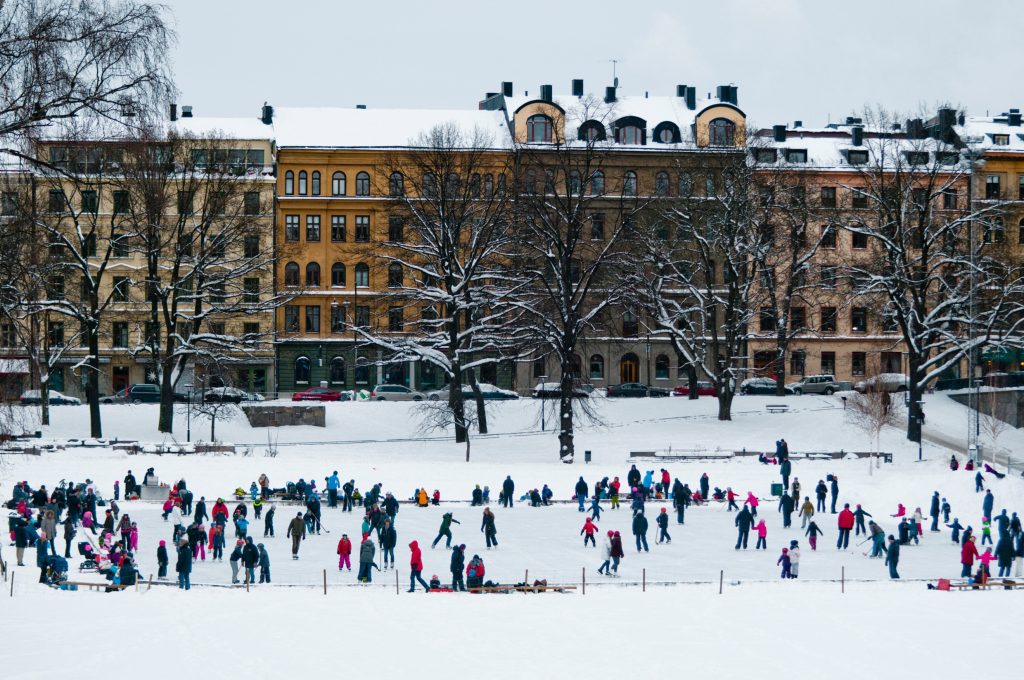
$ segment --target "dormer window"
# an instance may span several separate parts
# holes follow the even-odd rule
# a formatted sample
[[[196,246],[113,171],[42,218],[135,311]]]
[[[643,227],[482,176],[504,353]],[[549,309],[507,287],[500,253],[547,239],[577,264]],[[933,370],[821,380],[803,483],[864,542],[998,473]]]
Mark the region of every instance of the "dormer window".
[[[594,120],[587,120],[580,126],[578,136],[579,140],[589,142],[604,141],[606,138],[606,131],[604,126],[601,122]]]
[[[618,143],[626,145],[641,145],[643,142],[643,132],[640,127],[632,125],[627,125],[618,129]]]
[[[868,152],[865,150],[850,150],[848,153],[848,162],[852,165],[862,165],[868,163]]]
[[[995,146],[1009,146],[1009,134],[991,134],[992,141]]]
[[[677,125],[669,121],[660,122],[655,128],[653,137],[657,142],[667,144],[681,143],[681,137],[679,129]]]
[[[777,151],[773,148],[760,148],[752,151],[755,162],[760,163],[774,163],[777,159]]]
[[[908,163],[913,166],[922,166],[928,164],[929,155],[928,152],[910,151],[905,154]]]
[[[722,118],[712,120],[709,126],[709,137],[711,146],[726,146],[731,147],[735,146],[735,136],[736,126],[732,121]]]
[[[527,118],[527,143],[551,143],[552,139],[552,121],[550,117],[542,114],[537,114]]]
[[[955,152],[936,152],[936,162],[941,165],[956,165],[959,161],[959,153]]]
[[[807,163],[807,149],[786,149],[785,154],[786,162],[791,163]]]

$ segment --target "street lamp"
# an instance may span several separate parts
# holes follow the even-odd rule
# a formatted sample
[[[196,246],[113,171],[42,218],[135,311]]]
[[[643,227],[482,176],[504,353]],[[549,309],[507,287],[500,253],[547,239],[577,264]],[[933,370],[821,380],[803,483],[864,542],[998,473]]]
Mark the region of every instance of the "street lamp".
[[[545,406],[544,401],[545,399],[547,375],[541,375],[539,377],[541,384],[540,396],[541,424],[541,428],[542,432],[545,431]]]
[[[187,391],[187,442],[190,443],[191,429],[190,427],[191,423],[191,406],[193,395],[192,388],[193,390],[193,384],[185,384],[184,386]]]

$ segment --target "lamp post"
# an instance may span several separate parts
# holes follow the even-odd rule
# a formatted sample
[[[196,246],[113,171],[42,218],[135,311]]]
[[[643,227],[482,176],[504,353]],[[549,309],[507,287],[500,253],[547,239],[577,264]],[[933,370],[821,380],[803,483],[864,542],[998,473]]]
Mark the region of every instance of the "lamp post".
[[[191,406],[193,395],[193,384],[185,384],[184,386],[187,391],[187,442],[190,443],[191,431]]]
[[[538,377],[540,378],[542,388],[540,392],[541,428],[542,432],[545,431],[545,406],[544,402],[545,398],[547,375],[542,375]]]

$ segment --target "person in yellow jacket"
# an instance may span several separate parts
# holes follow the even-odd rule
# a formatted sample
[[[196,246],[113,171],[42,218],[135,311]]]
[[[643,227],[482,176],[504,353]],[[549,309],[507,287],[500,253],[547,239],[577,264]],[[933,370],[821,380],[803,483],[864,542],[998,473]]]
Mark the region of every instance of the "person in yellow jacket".
[[[420,507],[428,507],[428,495],[424,488],[419,488],[417,495],[417,505]]]

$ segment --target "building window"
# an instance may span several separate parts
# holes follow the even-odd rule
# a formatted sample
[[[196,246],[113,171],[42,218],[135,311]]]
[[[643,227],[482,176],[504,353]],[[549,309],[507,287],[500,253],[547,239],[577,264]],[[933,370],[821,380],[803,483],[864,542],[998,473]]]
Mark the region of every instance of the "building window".
[[[129,332],[128,323],[123,321],[117,321],[112,323],[112,346],[118,348],[127,348],[129,341]]]
[[[821,352],[821,358],[820,371],[822,374],[833,375],[835,374],[835,352],[827,351],[829,352]]]
[[[336,356],[330,360],[330,368],[329,379],[331,384],[337,386],[345,386],[346,382],[346,367],[344,357]]]
[[[864,307],[854,307],[851,311],[851,332],[856,333],[867,333],[867,309]]]
[[[776,314],[774,308],[768,307],[761,307],[759,315],[759,326],[761,332],[771,332],[776,330],[777,325]]]
[[[1024,219],[1019,221],[1018,230],[1018,243],[1024,246]]]
[[[392,172],[389,177],[389,197],[399,197],[404,196],[404,178],[401,172]]]
[[[294,382],[297,384],[308,384],[310,381],[310,361],[308,357],[302,356],[296,358],[294,368]]]
[[[807,149],[785,149],[785,158],[787,163],[801,164],[807,162]]]
[[[357,305],[355,309],[355,326],[362,328],[366,328],[370,326],[370,309],[369,305]]]
[[[834,249],[837,245],[837,235],[835,225],[823,225],[821,228],[821,239],[820,243],[822,248]]]
[[[670,182],[668,173],[664,171],[660,171],[656,174],[655,189],[655,193],[659,196],[667,196],[669,193]]]
[[[396,243],[400,243],[404,241],[404,219],[399,216],[389,216],[388,225],[388,241]]]
[[[838,277],[838,271],[836,266],[828,265],[822,265],[820,271],[820,283],[823,288],[832,289],[836,288]]]
[[[834,307],[821,307],[821,316],[820,331],[823,333],[835,333],[837,326],[837,309]]]
[[[594,213],[591,217],[591,234],[590,236],[592,240],[603,240],[605,235],[605,215],[602,213]]]
[[[294,172],[290,170],[285,173],[285,184],[284,193],[289,196],[294,194]]]
[[[591,142],[606,140],[606,130],[601,122],[594,120],[588,120],[581,125],[578,132],[578,138],[582,141]]]
[[[852,207],[855,209],[863,209],[868,207],[868,195],[863,191],[854,189],[852,192]]]
[[[670,362],[668,357],[662,354],[657,356],[655,360],[655,379],[660,380],[665,380],[669,379],[670,371]]]
[[[321,192],[321,175],[319,171],[314,171],[311,175],[311,196],[319,196]]]
[[[48,196],[48,205],[47,212],[54,214],[62,214],[67,211],[66,197],[63,191],[58,189],[50,189]]]
[[[994,146],[1009,146],[1009,135],[1005,134],[991,134],[992,141]]]
[[[638,321],[635,313],[630,310],[626,310],[623,314],[622,319],[622,333],[623,337],[636,337],[638,334]]]
[[[286,242],[298,242],[300,237],[299,216],[297,215],[285,215],[285,238]]]
[[[243,240],[243,256],[247,258],[254,258],[259,256],[260,252],[260,236],[251,234],[245,236]]]
[[[307,193],[307,171],[300,171],[298,174],[298,195],[305,196]]]
[[[46,289],[47,297],[52,300],[63,300],[65,294],[64,277],[60,275],[55,274],[48,277],[46,285]]]
[[[604,195],[605,187],[604,175],[602,171],[595,171],[591,177],[590,182],[590,194],[595,195]]]
[[[397,333],[402,332],[404,323],[403,314],[403,309],[400,307],[390,307],[388,310],[388,331],[392,333]]]
[[[370,216],[356,216],[356,229],[355,238],[356,242],[370,242]]]
[[[343,215],[331,215],[331,242],[344,242],[346,238],[346,217]]]
[[[836,207],[837,203],[836,194],[836,187],[822,187],[820,191],[820,199],[822,207]]]
[[[767,164],[775,163],[777,159],[777,150],[773,148],[757,148],[753,150],[753,155],[755,162]]]
[[[1001,195],[1001,177],[998,175],[987,175],[985,183],[985,199],[999,199]]]
[[[289,305],[284,307],[285,327],[286,332],[296,333],[299,332],[299,306]]]
[[[285,271],[284,280],[285,286],[294,287],[299,286],[299,267],[297,263],[293,262],[288,262],[285,267]]]
[[[734,123],[724,118],[720,118],[712,121],[709,126],[709,137],[711,146],[726,146],[730,147],[735,146],[735,135],[736,127]]]
[[[340,262],[335,262],[331,268],[331,287],[346,287],[346,269],[344,264]]]
[[[305,333],[319,333],[320,327],[320,309],[319,305],[307,305],[305,308]]]
[[[258,215],[260,212],[260,195],[258,191],[253,191],[249,192],[245,192],[243,198],[243,206],[244,214],[248,216]]]
[[[868,238],[867,234],[859,232],[854,232],[851,234],[852,242],[852,248],[857,249],[866,249],[868,246]],[[858,225],[856,226],[862,227],[862,225]]]
[[[604,359],[602,355],[598,354],[595,354],[590,357],[589,366],[590,380],[600,380],[604,378]]]
[[[243,279],[243,302],[247,304],[258,304],[260,295],[260,279],[248,277]]]
[[[867,150],[850,150],[848,153],[848,162],[852,165],[862,165],[867,164],[869,158]]]
[[[1004,222],[1002,218],[996,218],[991,221],[984,224],[984,230],[983,239],[985,243],[1003,243],[1005,238]]]
[[[224,303],[226,298],[226,286],[224,282],[217,282],[209,285],[208,292],[209,301],[211,305],[219,305]]]
[[[321,222],[320,215],[306,215],[306,242],[320,242],[320,232]]]
[[[344,196],[346,193],[346,177],[345,173],[340,171],[333,173],[331,190],[332,196]]]
[[[628,171],[624,174],[623,183],[623,196],[637,196],[637,174],[633,171]]]
[[[94,190],[83,190],[81,193],[81,211],[84,213],[96,214],[98,211],[98,193]],[[184,212],[181,209],[181,203],[179,203],[179,214],[191,214],[191,210]],[[188,192],[179,192],[179,200],[182,194]]]
[[[790,330],[797,330],[806,329],[807,325],[806,320],[806,309],[803,307],[791,307],[790,312],[790,321],[789,326]]]
[[[10,322],[3,322],[0,326],[0,347],[9,348],[15,347],[17,344],[17,333],[15,325]]]
[[[550,143],[552,140],[552,120],[547,115],[537,114],[527,118],[527,143]]]
[[[806,362],[806,354],[803,350],[792,351],[790,358],[790,365],[789,372],[793,375],[804,375]]]
[[[570,196],[579,196],[582,192],[582,176],[578,170],[573,170],[569,172],[568,190]]]
[[[338,305],[336,302],[332,302],[331,309],[331,316],[330,325],[331,333],[342,333],[345,329],[345,316],[346,306]]]
[[[370,196],[370,177],[368,173],[364,172],[358,172],[356,178],[356,196]]]
[[[881,369],[883,373],[902,373],[902,356],[900,352],[881,352]]]
[[[618,143],[626,145],[639,145],[643,144],[644,132],[639,126],[631,125],[626,125],[618,129]]]
[[[866,352],[852,352],[851,357],[851,371],[853,376],[861,376],[865,375],[866,369]]]
[[[113,284],[112,293],[112,297],[115,302],[129,302],[129,287],[130,283],[128,277],[122,276],[115,276],[112,278]]]
[[[401,264],[397,263],[391,263],[388,268],[388,276],[387,283],[388,287],[403,287],[403,270]]]
[[[211,334],[217,336],[225,336],[225,326],[224,322],[210,322],[209,327]]]
[[[369,268],[367,264],[363,263],[358,263],[355,268],[355,286],[358,288],[365,288],[369,287]]]
[[[943,205],[943,209],[957,209],[957,193],[956,189],[942,189]],[[1021,198],[1024,198],[1023,194]]]
[[[486,173],[483,177],[483,195],[488,198],[495,196],[493,173]]]
[[[320,287],[320,267],[318,263],[314,262],[309,262],[306,267],[305,279],[306,283],[306,287]]]
[[[534,378],[542,378],[547,377],[545,356],[535,358],[533,362],[532,372]]]

